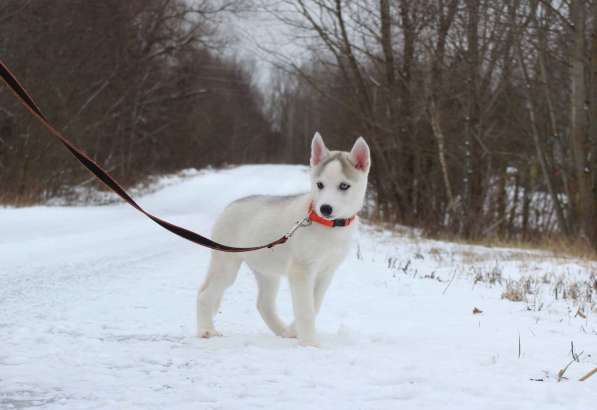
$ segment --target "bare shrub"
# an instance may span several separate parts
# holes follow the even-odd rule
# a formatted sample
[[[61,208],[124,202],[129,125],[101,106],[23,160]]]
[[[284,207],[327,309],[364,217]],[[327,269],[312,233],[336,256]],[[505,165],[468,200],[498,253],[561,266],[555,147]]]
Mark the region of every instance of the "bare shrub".
[[[521,302],[526,300],[526,294],[523,286],[521,286],[520,282],[508,281],[504,290],[500,298],[509,300],[515,302]]]

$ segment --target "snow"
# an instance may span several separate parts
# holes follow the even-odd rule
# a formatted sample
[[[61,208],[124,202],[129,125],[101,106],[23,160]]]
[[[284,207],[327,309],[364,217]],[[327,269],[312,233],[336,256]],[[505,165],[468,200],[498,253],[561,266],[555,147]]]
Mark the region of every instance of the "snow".
[[[597,269],[595,262],[553,256],[548,253],[455,244],[423,239],[408,231],[397,233],[364,224],[353,252],[337,273],[317,322],[323,345],[320,349],[299,347],[295,340],[278,338],[269,332],[255,309],[256,288],[253,277],[244,267],[236,284],[227,292],[216,322],[224,337],[205,340],[195,338],[195,296],[209,259],[209,252],[164,231],[124,204],[101,206],[0,208],[0,408],[85,409],[250,409],[255,408],[316,409],[591,409],[597,399],[597,376],[580,383],[578,379],[597,365],[597,331],[593,299],[556,299],[553,290],[559,280],[589,284]],[[218,171],[198,171],[162,180],[161,188],[140,198],[140,202],[158,215],[202,233],[209,233],[214,217],[230,200],[253,193],[288,194],[308,189],[307,170],[303,166],[250,166]],[[523,278],[537,278],[528,300],[516,303],[500,298],[507,283]],[[279,299],[281,313],[288,319],[292,315],[288,287],[283,287]],[[576,353],[584,352],[565,373],[568,379],[558,382],[556,373],[571,360],[571,341]],[[492,271],[498,271],[496,284],[474,279]],[[585,318],[575,313],[582,306]],[[471,313],[476,306],[482,314]]]

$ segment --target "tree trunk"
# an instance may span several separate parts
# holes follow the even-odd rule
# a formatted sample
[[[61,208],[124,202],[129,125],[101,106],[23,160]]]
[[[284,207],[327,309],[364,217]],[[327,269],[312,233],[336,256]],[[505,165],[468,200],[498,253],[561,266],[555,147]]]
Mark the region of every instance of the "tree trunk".
[[[597,211],[597,1],[594,0],[592,7],[592,19],[593,23],[592,32],[591,57],[591,114],[590,133],[592,144],[591,158],[592,188],[593,220],[591,226],[593,227],[592,238],[592,244],[597,249],[597,224],[595,218]]]
[[[522,171],[518,170],[514,175],[514,182],[515,186],[513,194],[513,198],[512,198],[508,224],[509,226],[509,237],[511,240],[513,231],[515,231],[516,221],[517,214],[516,213],[518,206],[519,198],[520,182],[520,178],[519,174]]]
[[[472,238],[476,236],[480,227],[478,223],[482,210],[481,184],[482,178],[480,166],[481,155],[478,141],[481,137],[480,132],[480,108],[479,93],[481,62],[479,54],[479,39],[480,3],[475,0],[468,0],[466,5],[467,11],[467,62],[468,66],[467,87],[467,104],[464,134],[464,148],[465,152],[464,171],[464,199],[463,203],[464,213],[463,233],[465,237]]]
[[[447,12],[445,14],[443,1],[440,1],[439,8],[439,28],[436,45],[435,56],[429,56],[431,61],[431,69],[430,78],[428,78],[429,100],[428,106],[433,135],[437,143],[438,157],[447,199],[447,203],[443,212],[441,222],[450,225],[453,221],[452,216],[456,205],[449,174],[449,170],[446,155],[446,142],[444,133],[441,126],[440,118],[440,114],[443,91],[443,70],[447,37],[449,31],[455,16],[457,10],[458,0],[452,0],[448,6]]]
[[[497,234],[500,239],[503,239],[505,235],[505,231],[507,223],[506,209],[507,201],[507,193],[506,189],[507,181],[507,171],[505,168],[500,170],[498,177],[497,190],[496,204],[497,230]]]
[[[591,191],[591,176],[587,170],[586,155],[588,146],[587,141],[587,114],[585,110],[586,95],[585,74],[585,11],[584,0],[572,0],[571,5],[571,14],[574,28],[572,32],[574,46],[572,50],[572,66],[571,75],[572,87],[571,104],[572,108],[571,115],[571,136],[570,140],[572,151],[575,175],[576,195],[571,199],[575,206],[577,230],[581,236],[587,239],[592,235],[593,198]]]
[[[528,230],[529,226],[529,217],[531,196],[530,193],[535,186],[535,181],[534,174],[533,170],[534,164],[531,163],[525,171],[525,180],[523,184],[523,197],[522,220],[522,224],[521,228],[522,232],[522,240],[525,241],[529,239],[529,234]]]
[[[524,58],[520,43],[517,48],[519,61],[525,81],[526,99],[526,104],[530,121],[531,132],[535,147],[537,158],[539,162],[543,176],[545,184],[553,204],[559,226],[562,233],[567,236],[570,236],[569,226],[564,214],[560,201],[554,188],[550,172],[548,168],[537,125],[536,114],[536,110],[533,99],[533,96],[530,91],[531,83],[531,79]]]

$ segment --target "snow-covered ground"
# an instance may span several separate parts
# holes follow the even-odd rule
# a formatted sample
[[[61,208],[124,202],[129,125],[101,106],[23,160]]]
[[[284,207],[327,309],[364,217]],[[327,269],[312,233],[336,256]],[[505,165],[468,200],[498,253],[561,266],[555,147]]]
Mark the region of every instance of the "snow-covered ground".
[[[597,323],[593,304],[596,264],[542,253],[437,242],[363,225],[354,251],[337,273],[317,322],[323,345],[321,349],[300,347],[295,340],[277,338],[266,329],[255,308],[256,287],[253,277],[244,267],[236,284],[227,292],[216,324],[224,337],[205,340],[195,338],[195,294],[207,266],[209,252],[163,231],[127,206],[118,204],[93,207],[40,207],[0,210],[0,408],[89,409],[484,409],[591,409],[597,401],[597,376],[579,383],[580,376],[597,366]],[[170,178],[163,188],[139,198],[141,203],[160,216],[207,234],[216,215],[232,199],[254,193],[286,194],[308,188],[306,168],[290,166],[247,166],[228,170],[187,173],[184,178]],[[285,286],[278,301],[286,319],[291,315],[290,295]],[[522,303],[501,299],[508,288],[524,288]],[[557,372],[571,360],[571,341],[580,358],[566,370],[566,379],[558,382]]]

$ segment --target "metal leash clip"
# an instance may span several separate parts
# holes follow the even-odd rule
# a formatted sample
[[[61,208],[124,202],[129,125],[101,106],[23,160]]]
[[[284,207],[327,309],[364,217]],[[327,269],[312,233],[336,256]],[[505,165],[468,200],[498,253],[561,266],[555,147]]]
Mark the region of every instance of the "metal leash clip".
[[[283,236],[287,239],[291,238],[296,231],[300,228],[302,227],[306,227],[311,226],[312,222],[309,218],[309,216],[307,216],[295,224],[288,233]]]

